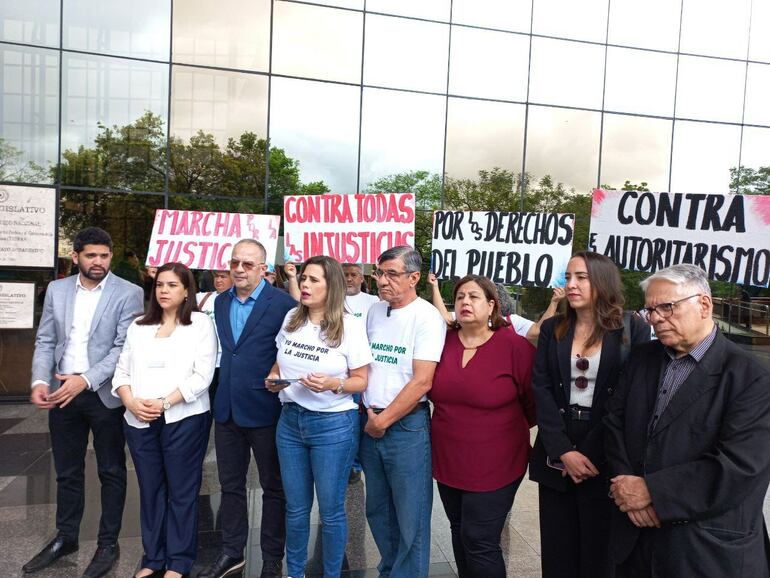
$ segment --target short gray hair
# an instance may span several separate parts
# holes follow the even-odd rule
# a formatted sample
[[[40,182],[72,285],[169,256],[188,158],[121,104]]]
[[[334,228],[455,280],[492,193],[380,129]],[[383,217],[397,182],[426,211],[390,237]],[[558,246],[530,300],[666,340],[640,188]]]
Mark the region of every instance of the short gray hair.
[[[495,285],[497,292],[500,309],[500,313],[503,317],[507,317],[513,313],[515,307],[514,302],[507,289],[502,283],[496,283]]]
[[[403,245],[390,248],[382,253],[378,259],[378,265],[386,261],[396,259],[400,259],[404,264],[406,273],[420,272],[422,265],[422,259],[420,253],[410,246]]]
[[[641,289],[646,292],[650,283],[657,280],[661,280],[682,286],[688,286],[698,290],[700,293],[711,296],[711,291],[705,271],[699,267],[691,264],[678,264],[666,268],[656,272],[640,282]]]
[[[349,267],[353,267],[357,268],[360,273],[363,273],[363,267],[361,264],[357,263],[343,263],[342,266],[343,270]]]
[[[245,244],[249,244],[256,247],[261,252],[263,260],[266,260],[267,256],[266,249],[262,243],[252,238],[243,238],[234,244],[233,250],[239,245]]]

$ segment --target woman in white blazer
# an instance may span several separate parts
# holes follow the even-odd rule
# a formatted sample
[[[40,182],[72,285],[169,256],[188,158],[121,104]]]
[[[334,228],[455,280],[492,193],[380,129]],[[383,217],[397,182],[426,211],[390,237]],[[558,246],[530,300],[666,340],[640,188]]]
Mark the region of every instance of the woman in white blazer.
[[[137,578],[152,577],[179,578],[191,572],[197,549],[197,505],[210,422],[210,406],[207,391],[214,372],[217,352],[217,338],[213,323],[207,315],[196,310],[194,277],[187,267],[178,263],[168,263],[158,269],[146,314],[133,322],[129,329],[113,380],[113,395],[119,396],[126,408],[124,431],[134,463],[140,490],[140,515],[144,554]]]

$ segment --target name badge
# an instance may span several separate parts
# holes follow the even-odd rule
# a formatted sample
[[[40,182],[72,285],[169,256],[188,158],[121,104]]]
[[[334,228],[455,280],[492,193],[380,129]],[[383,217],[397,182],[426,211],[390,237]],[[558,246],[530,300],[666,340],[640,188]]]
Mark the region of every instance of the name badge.
[[[165,361],[163,360],[152,360],[148,362],[148,368],[153,369],[161,369],[165,368]]]

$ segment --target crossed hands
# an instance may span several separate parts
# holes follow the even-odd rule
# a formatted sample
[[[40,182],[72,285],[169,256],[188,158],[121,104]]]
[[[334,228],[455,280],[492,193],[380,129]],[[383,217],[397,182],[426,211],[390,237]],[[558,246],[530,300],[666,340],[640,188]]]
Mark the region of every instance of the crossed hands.
[[[610,495],[621,511],[626,513],[633,524],[640,528],[661,528],[661,523],[652,504],[652,499],[644,479],[638,476],[620,475],[611,479]]]
[[[49,385],[40,384],[35,386],[32,390],[30,397],[32,403],[41,409],[50,409],[57,407],[64,408],[78,395],[88,387],[88,383],[82,375],[68,374],[55,374],[55,378],[62,382],[59,388],[51,395]]]
[[[162,402],[158,399],[152,399],[132,398],[126,406],[129,411],[141,422],[148,423],[158,418],[163,412]]]

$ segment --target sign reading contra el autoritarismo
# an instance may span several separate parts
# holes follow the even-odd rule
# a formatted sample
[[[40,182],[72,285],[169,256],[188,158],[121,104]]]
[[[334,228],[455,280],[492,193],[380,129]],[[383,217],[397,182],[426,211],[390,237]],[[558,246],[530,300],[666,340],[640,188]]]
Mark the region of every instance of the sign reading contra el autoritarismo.
[[[15,267],[53,268],[55,264],[56,211],[56,193],[54,188],[0,185],[0,266]]]

